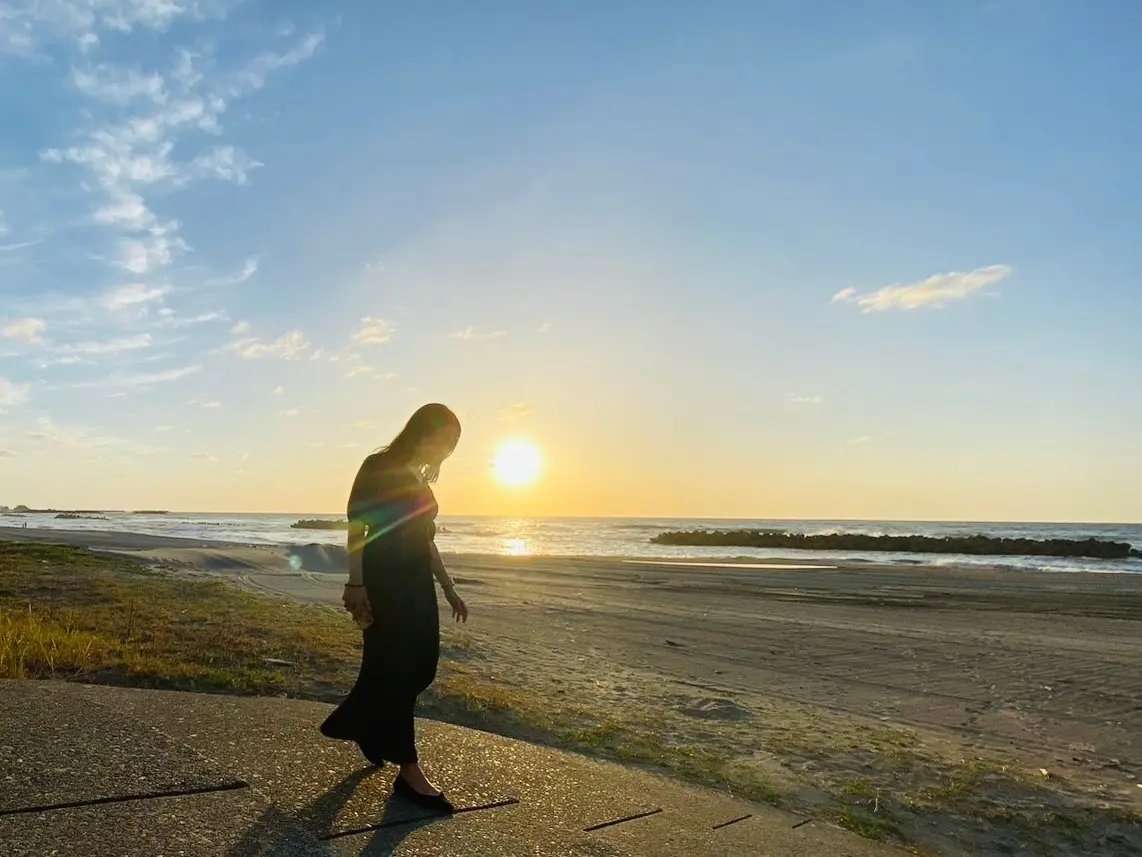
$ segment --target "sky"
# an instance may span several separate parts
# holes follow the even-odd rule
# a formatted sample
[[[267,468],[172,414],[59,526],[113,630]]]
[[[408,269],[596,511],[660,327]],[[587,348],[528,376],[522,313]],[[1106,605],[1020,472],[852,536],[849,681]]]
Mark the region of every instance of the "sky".
[[[79,508],[339,512],[361,458],[388,441],[418,404],[441,400],[461,415],[465,435],[436,488],[444,514],[1142,522],[1142,53],[1142,6],[1134,0],[817,0],[574,3],[239,0],[0,0],[0,504]],[[493,449],[511,437],[531,440],[543,453],[542,479],[527,488],[500,486],[488,474]]]

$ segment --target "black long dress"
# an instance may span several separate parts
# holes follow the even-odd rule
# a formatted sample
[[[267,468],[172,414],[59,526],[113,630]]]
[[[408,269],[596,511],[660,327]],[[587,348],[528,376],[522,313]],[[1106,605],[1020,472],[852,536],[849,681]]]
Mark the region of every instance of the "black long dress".
[[[416,699],[435,679],[439,656],[439,616],[430,553],[434,537],[438,507],[432,491],[405,465],[393,462],[384,452],[367,457],[355,479],[348,506],[348,519],[365,524],[367,532],[363,556],[363,579],[375,619],[363,633],[363,653],[358,679],[345,700],[327,718],[320,728],[326,737],[356,741],[368,758],[378,764],[385,760],[400,764],[416,762],[414,715]]]

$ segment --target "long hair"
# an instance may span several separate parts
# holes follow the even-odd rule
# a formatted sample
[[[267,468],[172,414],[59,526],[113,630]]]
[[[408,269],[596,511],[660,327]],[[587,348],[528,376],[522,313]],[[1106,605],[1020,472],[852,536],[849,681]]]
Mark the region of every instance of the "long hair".
[[[426,438],[440,430],[448,428],[453,430],[458,441],[461,431],[460,422],[454,412],[442,404],[430,403],[419,408],[410,418],[404,427],[392,441],[380,451],[407,465],[414,464],[421,465],[422,476],[426,482],[435,482],[439,475],[439,467],[434,464],[424,464],[414,461],[414,456]]]

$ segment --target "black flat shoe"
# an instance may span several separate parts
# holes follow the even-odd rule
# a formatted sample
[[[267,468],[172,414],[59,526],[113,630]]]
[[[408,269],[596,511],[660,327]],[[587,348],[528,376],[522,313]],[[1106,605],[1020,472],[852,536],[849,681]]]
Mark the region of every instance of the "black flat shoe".
[[[456,813],[455,808],[443,793],[434,796],[423,794],[417,791],[405,780],[398,774],[394,782],[393,789],[394,793],[421,807],[449,815]]]

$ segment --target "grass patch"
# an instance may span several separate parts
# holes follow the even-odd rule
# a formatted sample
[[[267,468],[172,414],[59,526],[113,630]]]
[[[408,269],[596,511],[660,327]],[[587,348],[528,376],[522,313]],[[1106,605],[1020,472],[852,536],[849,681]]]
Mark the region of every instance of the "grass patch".
[[[976,792],[988,777],[997,773],[996,766],[981,760],[972,760],[961,765],[950,774],[946,783],[939,786],[922,788],[912,796],[911,801],[915,805],[931,808],[943,808],[949,805],[964,802],[976,796]]]
[[[901,840],[903,836],[899,826],[896,822],[884,814],[868,812],[851,807],[832,810],[830,814],[833,820],[841,826],[865,838],[880,841]]]
[[[359,643],[352,624],[331,610],[246,594],[221,582],[179,580],[155,573],[133,562],[64,546],[0,543],[0,678],[52,678],[175,689],[320,697],[332,688],[343,688],[356,670]],[[266,663],[267,658],[293,663],[288,667]]]

